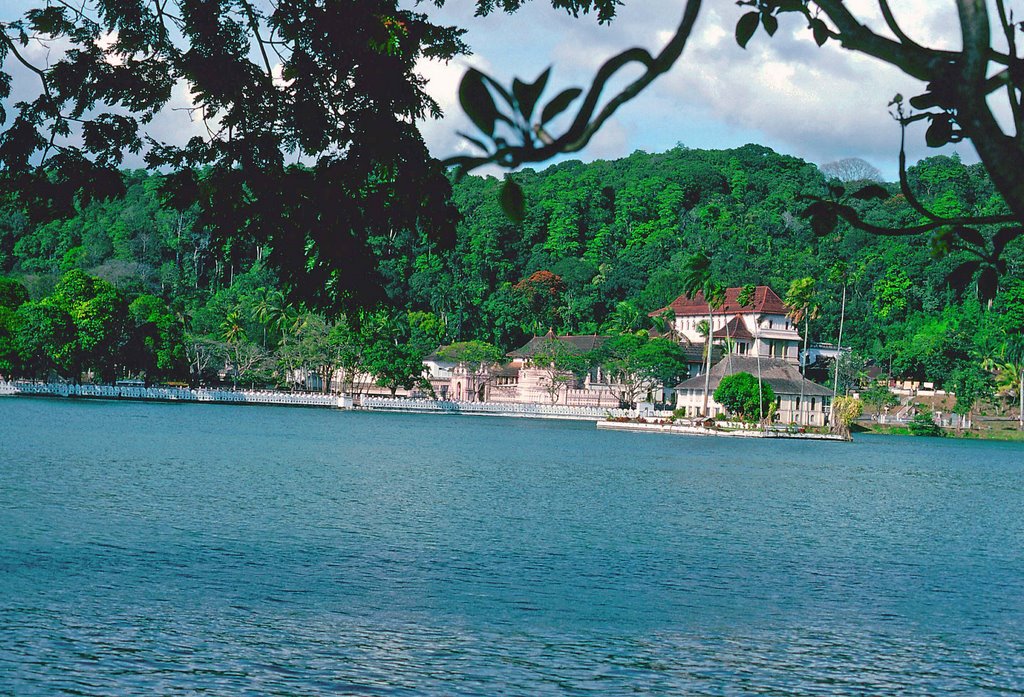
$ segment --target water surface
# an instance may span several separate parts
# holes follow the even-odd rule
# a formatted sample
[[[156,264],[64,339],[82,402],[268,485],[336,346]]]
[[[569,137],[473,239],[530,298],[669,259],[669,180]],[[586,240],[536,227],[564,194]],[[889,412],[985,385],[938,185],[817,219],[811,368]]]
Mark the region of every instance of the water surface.
[[[852,444],[732,440],[598,432],[592,424],[455,416],[348,413],[324,410],[5,398],[0,410],[0,694],[542,695],[693,694],[1022,694],[1024,684],[1024,446],[1009,444],[861,436]]]

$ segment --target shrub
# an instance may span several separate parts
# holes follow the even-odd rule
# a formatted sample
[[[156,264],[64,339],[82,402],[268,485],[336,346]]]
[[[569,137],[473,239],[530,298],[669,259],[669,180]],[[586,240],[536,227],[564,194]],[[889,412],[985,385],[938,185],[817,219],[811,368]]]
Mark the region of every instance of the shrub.
[[[945,435],[944,431],[939,425],[934,422],[932,412],[926,409],[921,409],[908,424],[908,429],[911,435],[920,436],[928,436],[941,437]]]
[[[759,418],[762,411],[768,414],[771,404],[775,403],[775,394],[771,387],[764,382],[759,389],[757,378],[748,372],[741,372],[723,377],[714,393],[714,399],[721,404],[732,414],[738,415],[742,420],[748,416],[752,418]]]

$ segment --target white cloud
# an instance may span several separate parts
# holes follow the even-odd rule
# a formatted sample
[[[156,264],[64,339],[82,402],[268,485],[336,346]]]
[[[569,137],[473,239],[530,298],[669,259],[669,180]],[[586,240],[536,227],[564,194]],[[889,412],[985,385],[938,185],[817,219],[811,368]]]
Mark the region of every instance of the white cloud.
[[[419,128],[432,155],[442,159],[459,154],[479,154],[458,132],[472,133],[473,129],[471,122],[461,111],[458,98],[458,88],[464,74],[471,66],[484,71],[492,70],[489,63],[481,58],[473,56],[466,58],[460,58],[446,62],[430,59],[422,59],[417,63],[416,72],[428,81],[426,89],[427,94],[439,105],[445,115],[442,119],[427,118],[419,122]]]
[[[754,141],[820,163],[849,156],[865,157],[893,176],[900,131],[888,112],[888,101],[898,92],[911,97],[925,86],[880,61],[844,49],[832,40],[819,49],[802,19],[794,15],[783,16],[779,32],[771,39],[760,29],[745,51],[737,46],[734,37],[735,22],[747,8],[737,7],[732,0],[714,0],[706,3],[685,52],[675,67],[624,108],[605,127],[614,133],[579,155],[584,158],[624,156],[636,148],[665,149],[680,141],[694,147],[731,147]],[[587,85],[597,67],[614,54],[636,45],[656,52],[673,34],[685,4],[680,0],[650,0],[625,4],[614,22],[601,27],[591,18],[574,19],[540,2],[529,4],[513,16],[501,15],[470,21],[469,41],[489,59],[491,75],[508,83],[514,74],[529,79],[549,64],[555,64],[548,96],[569,85]],[[924,45],[943,48],[959,47],[954,5],[930,0],[902,0],[893,8],[902,29]],[[875,0],[848,0],[847,7],[873,30],[889,33]],[[428,125],[430,145],[452,143],[449,119]],[[915,132],[910,139],[911,159],[936,153],[923,147],[923,135]],[[457,122],[461,115],[456,100],[442,103]],[[969,146],[961,146],[965,159],[975,159]],[[449,14],[447,18],[458,23],[467,19]]]

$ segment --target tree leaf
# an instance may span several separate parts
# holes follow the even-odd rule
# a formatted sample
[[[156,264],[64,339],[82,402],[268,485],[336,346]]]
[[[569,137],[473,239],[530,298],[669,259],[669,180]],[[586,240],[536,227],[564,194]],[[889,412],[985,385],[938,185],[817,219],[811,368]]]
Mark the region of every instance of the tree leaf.
[[[909,104],[914,108],[920,110],[925,110],[936,106],[939,104],[938,100],[934,94],[930,92],[926,92],[909,99]]]
[[[767,12],[761,13],[761,23],[769,36],[773,36],[777,31],[779,24],[777,18]]]
[[[950,142],[953,135],[953,131],[951,117],[947,114],[930,114],[931,124],[926,132],[926,142],[929,147],[940,147]]]
[[[488,152],[488,149],[485,143],[481,140],[473,137],[461,131],[457,131],[457,134],[476,146],[485,152]]]
[[[576,99],[582,93],[582,89],[578,88],[571,88],[565,90],[552,99],[543,109],[541,117],[541,124],[545,124],[566,109],[572,101]]]
[[[951,273],[947,275],[946,279],[950,286],[961,291],[969,284],[975,273],[980,267],[980,261],[967,261],[956,267]]]
[[[820,48],[829,38],[829,31],[827,25],[821,19],[815,18],[810,21],[810,25],[813,35],[815,41]]]
[[[978,230],[965,227],[955,227],[955,232],[960,239],[976,247],[985,248],[986,244],[986,241],[984,237]]]
[[[459,94],[460,103],[464,111],[473,122],[476,127],[489,137],[493,135],[498,112],[491,95],[484,83],[484,75],[478,70],[472,68],[467,71],[460,83]]]
[[[509,218],[515,222],[522,222],[525,217],[525,202],[523,193],[521,187],[512,178],[507,178],[504,183],[500,193],[500,203],[503,210]]]
[[[550,66],[531,84],[527,84],[522,82],[517,79],[513,80],[513,93],[519,108],[519,112],[528,123],[530,121],[538,99],[545,87],[551,72]]]
[[[514,108],[514,100],[511,94],[498,82],[486,74],[482,74],[483,80],[508,104],[510,108]]]
[[[995,268],[987,266],[982,268],[978,278],[978,291],[979,299],[984,302],[990,301],[994,299],[998,290],[998,281],[999,275]]]
[[[738,44],[741,48],[745,48],[747,44],[752,37],[756,30],[760,19],[760,13],[756,12],[748,12],[738,20],[735,31],[735,37]]]
[[[446,167],[454,167],[455,180],[459,181],[472,169],[487,162],[489,158],[468,156],[457,156],[446,159],[442,164]]]
[[[1020,228],[1008,227],[999,230],[993,237],[992,242],[994,255],[998,257],[1008,243],[1024,234],[1024,229]]]
[[[816,201],[808,206],[803,215],[810,218],[811,227],[814,234],[820,237],[832,233],[838,223],[838,216],[834,207],[828,203],[823,201]]]
[[[27,14],[30,24],[35,32],[51,36],[56,35],[66,24],[65,19],[64,8],[55,6],[51,6],[44,9],[31,10]]]
[[[871,184],[860,189],[852,194],[852,197],[860,200],[883,199],[887,199],[889,195],[888,191],[882,186],[875,184]]]

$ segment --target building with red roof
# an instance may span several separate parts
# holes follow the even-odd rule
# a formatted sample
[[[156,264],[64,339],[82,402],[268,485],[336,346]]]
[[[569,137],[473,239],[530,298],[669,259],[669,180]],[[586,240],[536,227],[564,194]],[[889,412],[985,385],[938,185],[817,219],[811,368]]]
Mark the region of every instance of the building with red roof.
[[[693,296],[681,295],[666,308],[653,314],[672,313],[672,329],[686,344],[703,347],[706,338],[702,328],[710,321],[712,343],[721,346],[726,353],[781,359],[794,364],[799,362],[800,335],[798,329],[787,315],[787,309],[783,301],[769,286],[756,286],[750,301],[743,305],[739,302],[743,289],[736,287],[726,289],[723,304],[710,307],[700,291]]]

